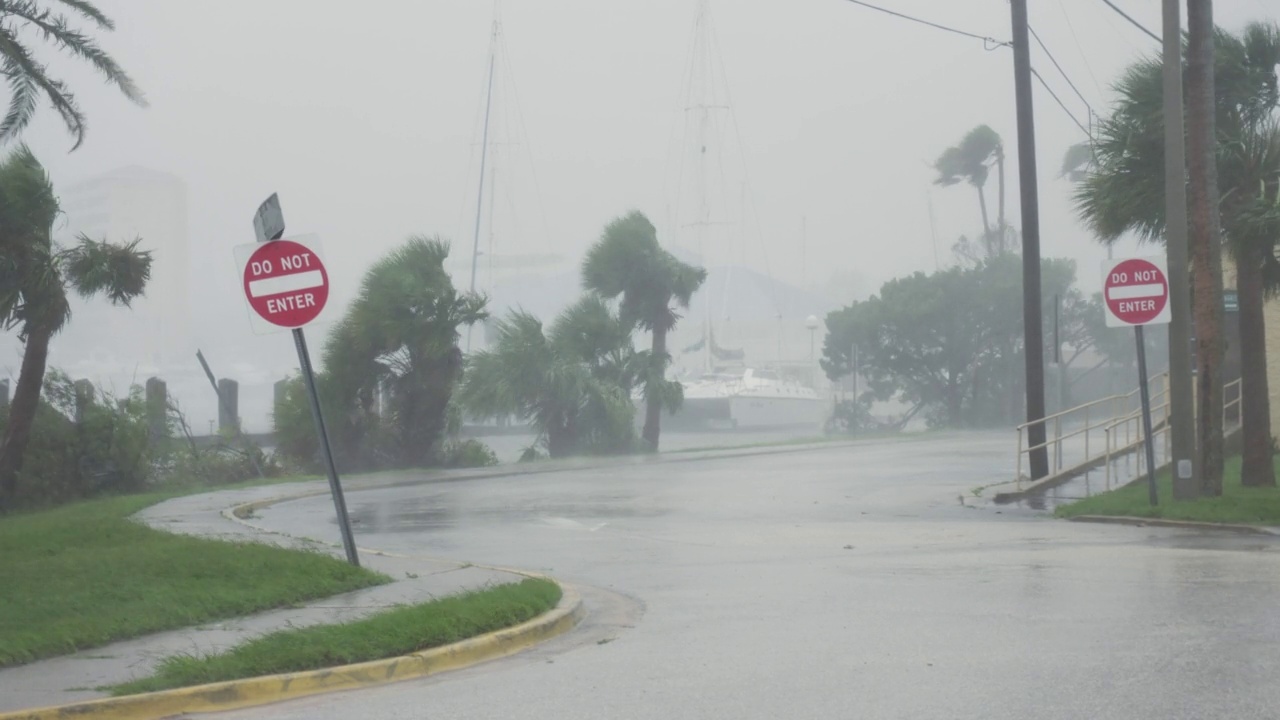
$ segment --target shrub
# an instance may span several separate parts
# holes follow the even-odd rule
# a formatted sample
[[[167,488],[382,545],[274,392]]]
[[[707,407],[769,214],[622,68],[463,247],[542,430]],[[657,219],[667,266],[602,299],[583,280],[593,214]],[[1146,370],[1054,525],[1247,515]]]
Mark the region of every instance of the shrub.
[[[499,460],[493,450],[484,443],[474,439],[450,439],[443,443],[439,453],[439,466],[447,468],[466,468],[487,467],[499,464]]]
[[[65,373],[52,368],[46,375],[41,403],[38,407],[29,445],[20,474],[19,491],[14,504],[20,507],[46,506],[109,492],[134,492],[144,488],[154,479],[144,400],[141,389],[135,387],[125,399],[95,389],[83,394]],[[0,432],[6,418],[0,413]],[[77,423],[77,402],[82,405]]]

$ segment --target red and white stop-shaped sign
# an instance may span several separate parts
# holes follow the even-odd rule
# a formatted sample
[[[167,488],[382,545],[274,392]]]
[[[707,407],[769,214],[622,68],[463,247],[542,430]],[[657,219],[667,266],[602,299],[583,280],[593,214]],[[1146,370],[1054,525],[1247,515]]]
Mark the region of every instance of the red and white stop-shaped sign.
[[[1161,257],[1110,260],[1104,263],[1103,292],[1107,326],[1112,327],[1128,327],[1155,324],[1166,324],[1170,322],[1169,285],[1165,259]]]
[[[329,278],[317,243],[311,241],[289,240],[278,240],[235,248],[240,265],[244,295],[250,309],[255,331],[264,332],[300,328],[316,320],[324,310],[329,296]]]

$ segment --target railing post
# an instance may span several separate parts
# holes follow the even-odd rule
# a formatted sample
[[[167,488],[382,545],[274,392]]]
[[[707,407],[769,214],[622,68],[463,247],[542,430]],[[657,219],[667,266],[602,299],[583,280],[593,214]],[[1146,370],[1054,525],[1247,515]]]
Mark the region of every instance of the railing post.
[[[1104,459],[1106,486],[1108,492],[1111,488],[1111,443],[1112,427],[1104,427],[1104,436],[1105,446]]]
[[[1021,490],[1021,485],[1022,473],[1021,473],[1023,449],[1023,435],[1021,427],[1015,429],[1017,436],[1017,450],[1016,467],[1015,482],[1017,490]]]
[[[1091,429],[1090,422],[1090,406],[1086,405],[1084,409],[1084,460],[1087,464],[1091,458],[1089,449]]]
[[[1056,472],[1061,472],[1062,466],[1062,438],[1061,415],[1055,416],[1055,446]]]
[[[1171,416],[1171,411],[1170,398],[1166,397],[1164,416],[1163,440],[1164,450],[1164,462],[1168,463],[1171,459],[1170,440]]]

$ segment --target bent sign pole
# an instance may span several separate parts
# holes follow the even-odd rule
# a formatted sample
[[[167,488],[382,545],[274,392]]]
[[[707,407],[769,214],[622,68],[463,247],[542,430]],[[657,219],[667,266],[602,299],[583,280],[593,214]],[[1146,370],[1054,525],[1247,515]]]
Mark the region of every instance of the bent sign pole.
[[[291,330],[299,358],[301,373],[305,384],[334,503],[346,557],[352,565],[360,565],[345,501],[320,404],[303,327],[319,318],[326,306],[329,294],[329,280],[318,241],[283,240],[284,223],[277,196],[273,194],[257,211],[253,221],[258,244],[241,246],[235,249],[241,272],[245,298],[251,311],[250,318],[256,332],[260,334]]]
[[[1148,472],[1149,503],[1154,507],[1158,504],[1148,375],[1147,371],[1144,326],[1152,324],[1168,324],[1171,317],[1168,276],[1164,257],[1109,260],[1104,264],[1103,280],[1106,321],[1108,327],[1133,327],[1135,332],[1145,450]]]

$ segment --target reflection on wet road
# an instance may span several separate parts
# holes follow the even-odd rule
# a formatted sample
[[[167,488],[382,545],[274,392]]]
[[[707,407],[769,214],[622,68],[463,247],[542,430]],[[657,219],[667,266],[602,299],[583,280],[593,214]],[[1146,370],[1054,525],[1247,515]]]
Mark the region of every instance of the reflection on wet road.
[[[1280,596],[1280,546],[1258,537],[1060,522],[1026,508],[989,506],[968,491],[1007,474],[1012,458],[1007,435],[974,433],[801,452],[409,486],[352,493],[349,497],[360,545],[408,555],[434,556],[550,572],[565,581],[627,597],[644,610],[604,642],[564,639],[529,654],[445,677],[229,715],[259,718],[624,718],[1257,718],[1280,717],[1280,624],[1273,619]],[[337,541],[329,499],[318,496],[265,509],[259,521],[274,530]]]

